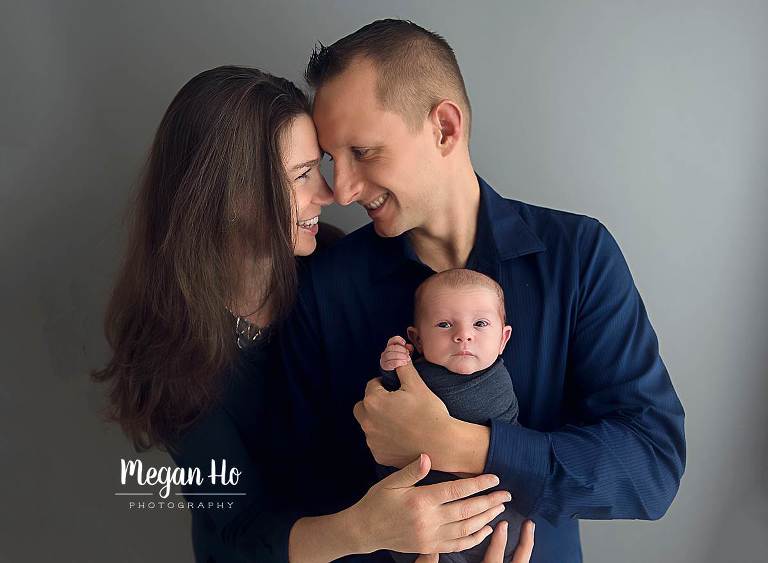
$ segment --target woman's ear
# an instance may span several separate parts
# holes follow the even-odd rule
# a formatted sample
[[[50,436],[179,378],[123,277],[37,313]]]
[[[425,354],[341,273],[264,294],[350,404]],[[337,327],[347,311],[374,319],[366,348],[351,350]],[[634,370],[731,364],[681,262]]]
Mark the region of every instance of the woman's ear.
[[[499,354],[503,353],[505,347],[509,340],[511,336],[512,330],[512,326],[507,325],[503,328],[501,344],[500,347]]]
[[[413,326],[409,326],[407,329],[407,334],[409,339],[414,345],[419,354],[422,354],[422,345],[421,340],[419,336],[418,330]]]

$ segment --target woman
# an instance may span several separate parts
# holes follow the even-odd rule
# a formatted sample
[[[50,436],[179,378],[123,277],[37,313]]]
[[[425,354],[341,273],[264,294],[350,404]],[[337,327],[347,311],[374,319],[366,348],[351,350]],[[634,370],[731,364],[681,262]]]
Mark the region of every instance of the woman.
[[[403,502],[374,489],[344,514],[299,519],[302,499],[292,497],[293,468],[302,462],[301,452],[292,452],[281,438],[291,423],[279,370],[273,360],[274,326],[285,317],[293,302],[297,281],[295,256],[307,256],[315,250],[320,210],[333,199],[319,171],[320,154],[306,96],[290,82],[250,68],[221,67],[203,72],[187,83],[173,100],[158,128],[136,203],[127,254],[107,312],[106,333],[115,357],[95,378],[110,383],[110,417],[119,422],[138,451],[155,446],[167,449],[179,467],[198,467],[205,475],[213,460],[241,472],[236,487],[184,486],[184,493],[192,511],[194,549],[197,561],[284,560],[290,542],[291,561],[326,560],[361,551],[358,544],[347,539],[350,518],[374,517],[385,502]],[[408,542],[413,530],[393,530]],[[221,496],[196,496],[213,491]]]

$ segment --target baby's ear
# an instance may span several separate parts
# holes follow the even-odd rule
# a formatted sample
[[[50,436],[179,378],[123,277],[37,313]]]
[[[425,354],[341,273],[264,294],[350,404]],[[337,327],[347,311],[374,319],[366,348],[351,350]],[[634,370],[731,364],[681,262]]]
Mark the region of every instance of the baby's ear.
[[[421,354],[422,352],[422,345],[421,340],[419,336],[418,331],[415,327],[409,326],[407,329],[407,334],[409,339],[414,345],[417,351]]]
[[[502,338],[499,353],[500,355],[504,351],[505,347],[509,340],[511,336],[512,331],[512,327],[508,325],[503,327]]]

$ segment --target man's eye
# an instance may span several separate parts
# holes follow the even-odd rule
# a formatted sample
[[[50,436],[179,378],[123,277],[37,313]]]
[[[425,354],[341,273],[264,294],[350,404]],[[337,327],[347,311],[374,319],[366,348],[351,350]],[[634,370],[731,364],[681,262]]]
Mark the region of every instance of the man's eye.
[[[364,148],[353,148],[352,151],[354,156],[359,159],[364,158],[370,151],[370,149]]]
[[[474,323],[475,328],[476,327],[485,327],[489,326],[489,323],[485,320],[479,320]]]
[[[446,321],[443,321],[436,324],[436,327],[441,328],[450,328],[451,326],[451,324],[450,323]]]

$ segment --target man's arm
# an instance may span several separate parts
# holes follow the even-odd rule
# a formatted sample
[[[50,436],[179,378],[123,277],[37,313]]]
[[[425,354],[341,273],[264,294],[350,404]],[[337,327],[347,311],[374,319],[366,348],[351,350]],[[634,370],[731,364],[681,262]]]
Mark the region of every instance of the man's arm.
[[[676,494],[685,466],[684,412],[658,352],[657,339],[618,245],[603,226],[595,221],[581,243],[581,264],[578,312],[569,347],[567,379],[579,421],[552,432],[542,432],[502,423],[492,422],[485,471],[499,475],[502,485],[513,493],[517,510],[527,516],[540,515],[552,521],[562,517],[594,519],[632,518],[657,519],[665,513]],[[481,451],[474,456],[474,471],[483,455]],[[464,432],[472,433],[473,429],[464,426]]]

